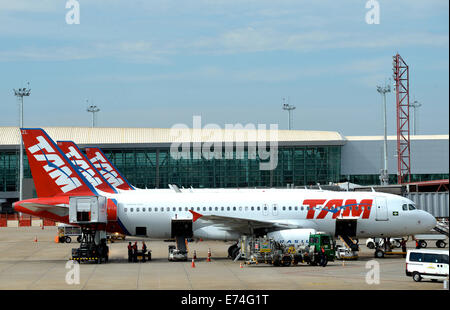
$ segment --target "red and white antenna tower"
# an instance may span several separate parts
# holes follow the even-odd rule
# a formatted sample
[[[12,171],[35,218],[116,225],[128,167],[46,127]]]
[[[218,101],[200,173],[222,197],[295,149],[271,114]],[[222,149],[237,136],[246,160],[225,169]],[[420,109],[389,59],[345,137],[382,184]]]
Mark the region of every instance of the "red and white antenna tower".
[[[397,125],[397,138],[398,180],[398,184],[406,183],[411,181],[410,150],[410,142],[409,111],[409,67],[398,53],[393,58],[393,75],[395,83],[396,95]]]

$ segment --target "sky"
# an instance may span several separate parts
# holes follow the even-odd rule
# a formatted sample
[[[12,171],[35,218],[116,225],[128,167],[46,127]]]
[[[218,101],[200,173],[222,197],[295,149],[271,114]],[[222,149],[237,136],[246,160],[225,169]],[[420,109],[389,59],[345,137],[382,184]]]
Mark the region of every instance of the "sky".
[[[73,7],[66,8],[67,0],[0,0],[0,126],[19,126],[19,106],[12,90],[30,85],[31,95],[24,99],[24,127],[66,126],[91,126],[91,114],[85,110],[91,103],[102,109],[97,115],[97,127],[152,127],[169,128],[179,123],[192,127],[194,114],[202,117],[202,125],[216,124],[223,128],[228,124],[278,124],[279,129],[288,129],[288,115],[282,108],[282,97],[297,108],[293,112],[293,129],[336,131],[346,136],[383,135],[382,99],[375,86],[392,82],[392,56],[399,52],[410,68],[410,100],[421,103],[416,116],[417,134],[449,134],[449,1],[445,0],[319,0],[144,0],[79,0],[79,24],[67,24],[66,17]],[[387,94],[388,134],[396,134],[395,91]],[[368,24],[365,17],[374,7],[365,5],[370,1],[379,3],[379,24]]]

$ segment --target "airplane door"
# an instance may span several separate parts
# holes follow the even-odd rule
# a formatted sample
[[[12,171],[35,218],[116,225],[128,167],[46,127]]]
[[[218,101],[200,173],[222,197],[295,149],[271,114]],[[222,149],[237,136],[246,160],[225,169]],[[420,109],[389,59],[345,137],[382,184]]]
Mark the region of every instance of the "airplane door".
[[[273,216],[277,216],[278,214],[278,208],[277,204],[273,204],[272,207],[272,212]]]
[[[269,212],[268,210],[268,206],[267,204],[263,204],[262,209],[263,215],[266,216],[267,216]]]
[[[379,221],[387,221],[388,219],[388,210],[387,205],[386,198],[379,197],[377,198],[376,199],[376,220]]]

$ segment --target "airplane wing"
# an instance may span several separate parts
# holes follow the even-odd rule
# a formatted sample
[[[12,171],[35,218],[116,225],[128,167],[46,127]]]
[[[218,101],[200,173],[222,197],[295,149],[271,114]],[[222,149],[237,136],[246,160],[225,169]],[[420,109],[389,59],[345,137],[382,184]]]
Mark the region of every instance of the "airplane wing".
[[[193,222],[200,220],[206,222],[205,224],[208,224],[220,227],[224,230],[237,231],[244,234],[254,233],[259,231],[265,233],[281,230],[290,229],[297,229],[310,228],[317,229],[316,223],[306,220],[281,220],[269,221],[249,219],[215,215],[203,215],[194,211],[190,210],[193,215]]]
[[[60,217],[64,217],[69,215],[69,208],[66,206],[59,206],[42,204],[31,202],[23,202],[25,203],[21,203],[21,207],[25,208],[38,215],[39,214],[44,212],[48,212]]]

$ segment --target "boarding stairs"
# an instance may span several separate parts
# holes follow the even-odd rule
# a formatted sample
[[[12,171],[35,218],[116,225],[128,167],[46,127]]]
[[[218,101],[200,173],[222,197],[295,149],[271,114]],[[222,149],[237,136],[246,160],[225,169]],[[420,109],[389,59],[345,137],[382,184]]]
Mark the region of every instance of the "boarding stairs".
[[[339,239],[344,243],[344,245],[352,251],[359,251],[359,247],[358,245],[353,239],[348,236],[344,235],[338,235]]]
[[[446,235],[448,238],[449,234],[449,224],[448,220],[442,220],[438,221],[434,230],[440,233],[441,234]]]

